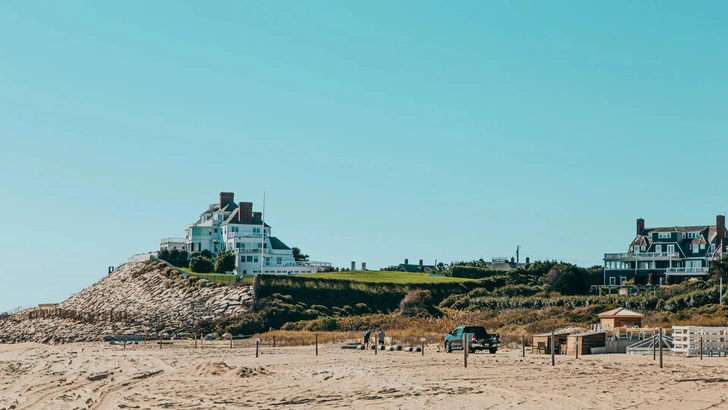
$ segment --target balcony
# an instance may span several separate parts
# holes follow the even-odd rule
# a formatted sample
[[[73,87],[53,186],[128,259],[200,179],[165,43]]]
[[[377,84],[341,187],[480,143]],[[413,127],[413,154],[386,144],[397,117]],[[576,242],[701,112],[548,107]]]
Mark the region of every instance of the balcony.
[[[631,259],[629,260],[646,259],[680,259],[679,253],[675,252],[642,252],[638,253],[609,253],[605,254],[604,259],[607,260],[624,260]]]
[[[253,249],[247,248],[249,249],[241,248],[232,249],[234,253],[261,253],[262,248],[251,248]],[[267,252],[265,253],[269,253],[271,252]]]
[[[185,242],[185,238],[169,237],[167,238],[162,238],[161,240],[161,244],[164,245],[170,243],[183,243]]]
[[[228,231],[227,236],[228,239],[237,237],[246,238],[262,238],[263,234],[259,233],[241,232],[229,232]],[[265,237],[269,237],[270,235],[269,233],[265,233]]]
[[[693,274],[700,275],[705,275],[709,273],[709,268],[705,267],[683,267],[679,268],[670,268],[666,269],[666,275],[689,275]]]

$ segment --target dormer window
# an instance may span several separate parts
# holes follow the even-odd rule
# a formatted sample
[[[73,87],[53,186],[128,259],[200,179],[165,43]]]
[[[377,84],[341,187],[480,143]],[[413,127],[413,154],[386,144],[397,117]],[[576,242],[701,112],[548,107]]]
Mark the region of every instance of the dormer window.
[[[658,239],[670,239],[671,237],[671,233],[669,232],[659,232],[658,235]]]
[[[700,233],[698,232],[689,232],[688,234],[688,238],[690,239],[694,239],[700,236]]]

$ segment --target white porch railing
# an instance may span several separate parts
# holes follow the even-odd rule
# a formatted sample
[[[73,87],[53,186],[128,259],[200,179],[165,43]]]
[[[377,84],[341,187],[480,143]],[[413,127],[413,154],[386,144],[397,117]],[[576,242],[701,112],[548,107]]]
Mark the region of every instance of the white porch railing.
[[[606,253],[604,259],[647,259],[664,258],[668,258],[679,259],[680,255],[676,252],[642,252],[638,253]]]
[[[666,270],[666,274],[706,274],[709,272],[709,268],[705,267],[683,267],[679,268],[669,268]]]

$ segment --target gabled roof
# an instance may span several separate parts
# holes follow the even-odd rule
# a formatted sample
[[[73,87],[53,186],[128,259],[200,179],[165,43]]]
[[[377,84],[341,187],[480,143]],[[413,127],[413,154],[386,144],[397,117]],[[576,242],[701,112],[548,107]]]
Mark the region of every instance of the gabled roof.
[[[650,243],[649,239],[645,236],[639,235],[641,236],[636,237],[634,241],[629,245],[631,246],[644,246],[649,247]]]
[[[290,250],[291,248],[277,238],[275,237],[269,237],[270,242],[271,244],[271,248],[275,250]]]
[[[646,231],[649,232],[699,232],[710,228],[709,224],[704,226],[699,226],[669,227],[647,228]]]
[[[420,265],[414,264],[399,264],[398,267],[402,271],[411,273],[420,272]]]
[[[240,224],[238,216],[240,210],[236,206],[236,208],[221,225],[234,224]],[[246,225],[261,225],[263,221],[258,217],[254,215],[252,218],[252,223]],[[270,227],[266,222],[265,227]]]
[[[704,236],[702,235],[700,235],[692,241],[692,244],[705,244],[707,243]]]
[[[610,317],[637,317],[641,318],[645,316],[644,315],[621,307],[614,309],[598,314],[599,318]]]

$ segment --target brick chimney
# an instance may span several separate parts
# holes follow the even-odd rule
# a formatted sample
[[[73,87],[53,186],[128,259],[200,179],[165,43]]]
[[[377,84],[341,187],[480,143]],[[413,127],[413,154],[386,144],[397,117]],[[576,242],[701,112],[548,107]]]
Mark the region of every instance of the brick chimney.
[[[252,215],[253,217],[252,210],[253,204],[250,202],[241,202],[237,205],[239,206],[238,211],[238,219],[239,219],[238,223],[245,224],[252,224]]]
[[[408,264],[408,260],[409,259],[405,258],[404,263],[406,266]]]
[[[526,264],[529,264],[530,262],[530,258],[528,257],[526,257]]]
[[[645,228],[645,222],[643,218],[638,218],[636,222],[636,235],[641,235]]]
[[[420,259],[419,262],[419,266],[422,267],[423,265],[423,259]]]
[[[256,219],[262,220],[262,212],[253,212],[253,218]]]
[[[721,246],[721,254],[726,251],[726,236],[725,215],[716,215],[716,230],[717,236],[719,241],[719,246]]]
[[[231,202],[234,202],[234,193],[230,192],[220,192],[219,197],[219,205],[221,208]]]

